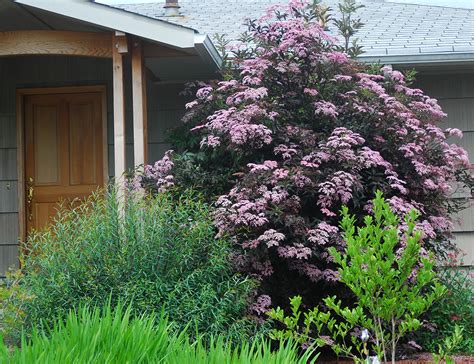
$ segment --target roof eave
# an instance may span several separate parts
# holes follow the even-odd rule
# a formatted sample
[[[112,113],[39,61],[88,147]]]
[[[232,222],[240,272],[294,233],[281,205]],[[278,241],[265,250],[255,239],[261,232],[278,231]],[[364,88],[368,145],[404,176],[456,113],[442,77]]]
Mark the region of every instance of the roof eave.
[[[209,37],[197,33],[194,29],[158,19],[151,18],[98,3],[90,1],[78,0],[69,0],[67,6],[64,6],[64,0],[13,0],[17,3],[91,24],[96,26],[114,31],[118,31],[136,36],[153,42],[158,43],[174,48],[183,50],[192,54],[197,54],[203,61],[207,65],[214,71],[220,69],[222,60],[217,50]]]
[[[194,38],[195,43],[195,48],[197,52],[205,62],[211,66],[212,68],[217,70],[221,68],[223,61],[220,55],[215,46],[211,40],[207,35],[201,34],[196,34]]]
[[[365,63],[378,63],[398,65],[426,65],[459,64],[474,64],[474,52],[466,52],[448,53],[443,53],[412,54],[406,55],[362,55],[357,59]]]
[[[70,0],[66,7],[63,0],[13,0],[17,3],[64,16],[70,18],[96,25],[103,28],[119,31],[130,34],[159,43],[180,49],[186,49],[193,48],[195,44],[194,40],[195,30],[182,26],[159,20],[146,17],[94,2],[81,0]]]

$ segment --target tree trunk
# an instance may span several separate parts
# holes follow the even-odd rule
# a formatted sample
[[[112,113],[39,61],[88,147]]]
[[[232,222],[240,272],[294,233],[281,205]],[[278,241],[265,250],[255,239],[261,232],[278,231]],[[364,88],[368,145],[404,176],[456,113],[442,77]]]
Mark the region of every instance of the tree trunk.
[[[396,347],[396,343],[397,341],[395,337],[395,321],[393,317],[392,318],[392,354],[392,364],[395,364]]]

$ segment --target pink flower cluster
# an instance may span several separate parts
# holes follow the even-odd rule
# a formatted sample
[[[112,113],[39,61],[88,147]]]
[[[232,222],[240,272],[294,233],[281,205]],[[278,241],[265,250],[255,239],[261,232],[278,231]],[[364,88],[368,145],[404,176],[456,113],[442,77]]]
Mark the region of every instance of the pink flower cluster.
[[[270,309],[270,308],[272,301],[270,296],[266,295],[260,295],[256,300],[254,304],[251,307],[251,311],[252,311],[259,316],[265,315]]]
[[[343,243],[338,227],[341,204],[347,204],[353,214],[362,216],[372,209],[370,203],[376,190],[382,190],[393,209],[402,215],[415,207],[420,213],[420,228],[424,230],[423,242],[427,250],[444,250],[451,225],[449,212],[453,210],[450,200],[451,186],[456,182],[472,186],[471,167],[466,152],[451,141],[463,134],[457,129],[443,130],[436,125],[445,115],[436,100],[411,87],[401,72],[384,67],[374,72],[337,51],[333,41],[316,22],[308,22],[304,14],[306,1],[293,0],[291,6],[275,6],[259,21],[250,25],[252,42],[246,46],[247,56],[238,60],[240,68],[229,73],[225,80],[211,85],[201,85],[195,100],[187,105],[189,109],[186,119],[190,128],[201,141],[199,152],[209,157],[199,166],[212,176],[217,163],[225,164],[232,178],[226,191],[216,201],[215,224],[221,235],[230,235],[240,248],[238,268],[264,280],[285,268],[292,271],[286,275],[314,282],[321,280],[332,282],[338,279],[327,249],[332,246],[340,248]],[[160,181],[166,180],[169,170],[158,175]]]
[[[308,230],[308,241],[314,244],[322,245],[326,245],[330,243],[335,236],[339,233],[339,229],[335,226],[333,226],[324,221],[318,224],[315,229]]]
[[[152,165],[145,165],[142,173],[136,173],[131,184],[134,189],[148,188],[155,190],[159,193],[164,192],[175,185],[174,177],[171,173],[174,167],[174,163],[172,159],[173,150],[168,150],[165,154],[162,159],[158,160]]]
[[[250,144],[256,147],[260,147],[265,144],[270,144],[272,140],[272,131],[264,124],[255,121],[264,118],[271,120],[275,118],[276,114],[271,112],[267,114],[266,110],[255,104],[249,104],[239,109],[232,107],[225,109],[218,110],[208,117],[205,124],[196,126],[194,130],[204,129],[210,132],[202,139],[201,146],[213,148],[217,147],[224,143],[228,147],[238,147]]]
[[[315,109],[315,114],[318,115],[323,115],[335,118],[338,116],[337,108],[336,107],[333,103],[326,101],[318,101],[317,103],[316,101],[314,105]]]

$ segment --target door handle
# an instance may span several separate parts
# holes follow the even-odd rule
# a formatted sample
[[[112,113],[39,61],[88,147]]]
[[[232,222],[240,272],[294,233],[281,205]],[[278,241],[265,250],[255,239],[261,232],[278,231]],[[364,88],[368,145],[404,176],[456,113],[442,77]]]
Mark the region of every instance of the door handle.
[[[34,195],[34,181],[32,177],[30,177],[27,182],[27,210],[28,220],[30,221],[32,220],[33,210],[33,206],[32,206]]]

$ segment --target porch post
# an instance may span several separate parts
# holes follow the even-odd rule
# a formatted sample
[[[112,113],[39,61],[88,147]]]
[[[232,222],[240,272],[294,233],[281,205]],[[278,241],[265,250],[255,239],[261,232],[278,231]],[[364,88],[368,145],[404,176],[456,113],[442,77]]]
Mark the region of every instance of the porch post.
[[[135,39],[133,43],[132,52],[132,84],[133,106],[134,150],[134,162],[135,166],[145,165],[147,162],[148,143],[147,132],[147,107],[146,84],[145,70],[143,52],[142,41],[139,39]]]
[[[116,32],[112,35],[113,63],[113,99],[114,121],[114,162],[116,183],[119,187],[119,190],[122,190],[124,179],[124,175],[126,168],[125,163],[126,159],[125,118],[124,87],[123,64],[123,54],[127,53],[127,39],[124,33]]]

